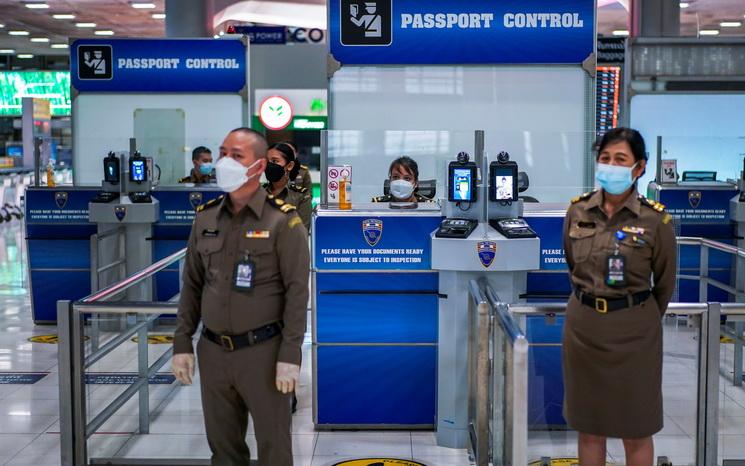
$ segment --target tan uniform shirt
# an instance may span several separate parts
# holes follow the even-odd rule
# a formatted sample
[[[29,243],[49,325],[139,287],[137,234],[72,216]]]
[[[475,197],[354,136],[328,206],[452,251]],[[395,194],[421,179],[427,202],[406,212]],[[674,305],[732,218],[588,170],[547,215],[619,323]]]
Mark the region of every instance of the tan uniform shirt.
[[[309,191],[302,187],[292,184],[288,184],[282,191],[274,196],[296,207],[298,214],[307,230],[310,231],[312,211],[312,197]],[[270,188],[266,183],[265,187],[269,192]]]
[[[214,175],[204,176],[205,175],[199,176],[193,168],[188,176],[180,179],[178,181],[179,184],[188,183],[200,184],[203,183],[213,183],[217,180]]]
[[[391,202],[396,201],[390,193],[386,195],[374,197],[371,199],[373,203],[380,203]],[[417,202],[423,203],[428,202],[433,202],[433,200],[422,195],[418,193],[414,193]]]
[[[186,353],[193,352],[191,339],[201,319],[207,328],[218,334],[237,335],[244,334],[253,329],[278,321],[284,322],[278,361],[300,365],[301,347],[306,327],[308,294],[309,256],[307,232],[294,208],[271,196],[264,189],[259,189],[247,205],[237,215],[231,212],[229,195],[208,203],[197,213],[188,242],[174,343],[174,353]],[[253,289],[249,292],[237,291],[233,288],[236,264],[244,258],[247,253],[254,265]]]
[[[676,239],[671,216],[664,211],[664,206],[640,196],[631,195],[620,210],[609,220],[602,209],[603,195],[601,190],[575,198],[568,211],[564,223],[564,246],[573,288],[599,297],[616,298],[651,289],[661,313],[664,313],[675,288],[677,257]],[[626,286],[612,287],[606,284],[607,262],[609,255],[616,253],[616,234],[619,230],[625,232],[625,239],[618,241],[619,253],[625,257],[625,274]]]
[[[305,166],[306,165],[301,165],[295,180],[294,179],[294,184],[298,186],[306,189],[308,193],[312,193],[312,181],[311,177],[309,173],[309,167]]]

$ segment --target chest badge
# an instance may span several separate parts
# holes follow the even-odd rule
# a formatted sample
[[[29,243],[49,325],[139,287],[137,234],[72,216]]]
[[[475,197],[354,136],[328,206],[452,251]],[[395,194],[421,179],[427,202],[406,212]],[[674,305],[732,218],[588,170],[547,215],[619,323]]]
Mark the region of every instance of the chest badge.
[[[367,219],[362,221],[362,229],[364,238],[369,246],[373,247],[377,245],[380,240],[382,236],[383,228],[383,221],[380,219]]]
[[[270,231],[268,230],[248,230],[245,234],[245,238],[262,239],[266,239],[270,238]]]
[[[496,242],[490,241],[483,241],[477,243],[477,251],[479,259],[482,265],[486,268],[490,267],[494,260],[496,256],[497,246]]]
[[[645,229],[641,227],[631,226],[625,226],[621,228],[623,232],[634,235],[642,235],[644,234],[646,230]]]
[[[701,191],[689,191],[688,196],[689,203],[693,209],[696,209],[700,204],[702,199],[702,195]]]

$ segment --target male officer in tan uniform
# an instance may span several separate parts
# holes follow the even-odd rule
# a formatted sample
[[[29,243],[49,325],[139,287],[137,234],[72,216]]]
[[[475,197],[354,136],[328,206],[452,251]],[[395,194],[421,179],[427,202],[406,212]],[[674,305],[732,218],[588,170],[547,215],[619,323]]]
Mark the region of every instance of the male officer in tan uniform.
[[[173,372],[182,383],[190,384],[194,373],[192,338],[202,320],[203,330],[197,346],[206,431],[212,454],[212,464],[222,466],[248,466],[251,454],[245,442],[249,412],[254,422],[260,466],[292,466],[290,395],[298,383],[301,359],[301,347],[305,330],[308,293],[309,255],[306,231],[293,206],[271,196],[260,186],[259,178],[266,166],[267,144],[262,135],[245,127],[229,132],[220,149],[220,159],[216,166],[218,185],[229,194],[201,206],[194,222],[188,244],[174,343]]]

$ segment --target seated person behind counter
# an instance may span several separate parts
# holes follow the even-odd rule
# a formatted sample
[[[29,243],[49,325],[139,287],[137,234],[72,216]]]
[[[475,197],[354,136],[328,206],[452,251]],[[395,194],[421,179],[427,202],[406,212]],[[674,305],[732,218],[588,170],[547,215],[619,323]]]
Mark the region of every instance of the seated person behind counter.
[[[394,160],[389,167],[389,177],[390,183],[389,194],[372,198],[372,202],[432,202],[432,200],[418,193],[419,172],[417,162],[408,156],[403,156]]]
[[[213,183],[216,181],[214,173],[214,168],[211,150],[203,146],[199,146],[192,151],[192,162],[194,167],[191,171],[189,176],[179,179],[178,183],[192,183],[196,184],[207,183]]]
[[[308,189],[289,182],[295,179],[299,170],[300,166],[295,157],[295,153],[291,146],[285,143],[278,143],[270,146],[267,153],[268,163],[264,174],[269,183],[264,185],[265,189],[276,197],[296,207],[299,216],[308,231],[310,230],[312,207],[312,196]]]

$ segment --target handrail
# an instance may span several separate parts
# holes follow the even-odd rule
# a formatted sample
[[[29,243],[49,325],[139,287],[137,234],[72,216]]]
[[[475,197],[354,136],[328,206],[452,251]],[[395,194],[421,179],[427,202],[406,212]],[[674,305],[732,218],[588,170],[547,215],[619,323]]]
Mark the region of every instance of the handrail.
[[[167,302],[120,302],[112,303],[80,302],[72,304],[75,312],[86,313],[115,314],[129,314],[133,313],[142,314],[176,314],[178,303],[169,301]]]
[[[137,272],[116,283],[109,286],[80,300],[80,303],[91,303],[106,300],[115,295],[149,278],[169,266],[185,257],[186,251],[186,247]]]
[[[700,246],[704,246],[723,252],[735,255],[741,258],[745,258],[745,250],[728,244],[700,237],[687,237],[681,236],[676,238],[678,244],[681,245]]]
[[[485,278],[482,277],[479,281],[479,283],[483,288],[489,303],[494,310],[499,319],[502,326],[505,330],[510,339],[511,343],[513,343],[520,338],[524,338],[525,336],[519,326],[509,314],[509,306],[501,302],[496,294]]]
[[[477,306],[482,303],[486,303],[487,302],[486,298],[479,287],[477,282],[474,280],[469,280],[469,292],[475,306]]]

